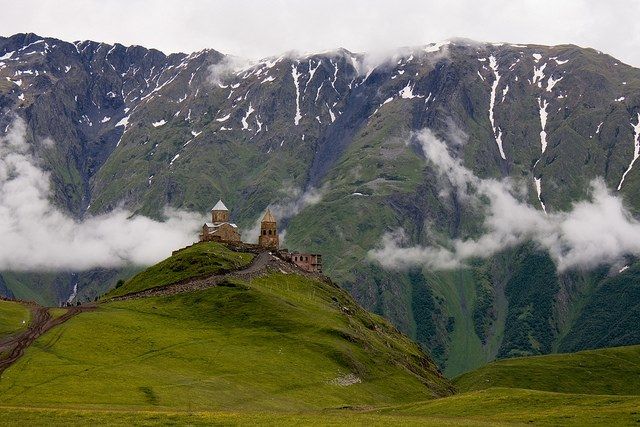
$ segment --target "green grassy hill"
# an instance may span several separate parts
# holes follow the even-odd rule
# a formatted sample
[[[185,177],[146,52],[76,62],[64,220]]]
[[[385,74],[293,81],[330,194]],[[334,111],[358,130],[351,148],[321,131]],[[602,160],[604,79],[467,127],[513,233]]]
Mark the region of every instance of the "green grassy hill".
[[[0,392],[2,404],[10,406],[75,407],[106,407],[119,410],[276,411],[319,410],[329,408],[393,405],[451,394],[452,388],[418,346],[381,318],[367,312],[356,305],[348,294],[330,283],[299,275],[270,270],[249,281],[231,279],[216,287],[172,295],[103,303],[94,311],[82,313],[44,335],[29,348],[21,359],[2,374]],[[200,260],[220,251],[220,244],[198,244],[145,271],[117,290],[121,293],[133,292],[183,277],[167,266],[183,271],[193,268],[200,274]],[[228,254],[228,258],[251,259],[247,254]],[[221,257],[211,265],[225,264],[225,258]]]
[[[558,354],[500,360],[463,375],[455,379],[455,384],[459,391],[472,391],[498,387],[505,387],[566,393],[612,395],[640,395],[640,345],[584,351],[570,354]]]
[[[0,300],[0,339],[4,337],[20,331],[25,328],[30,318],[30,310],[23,305],[17,302]]]

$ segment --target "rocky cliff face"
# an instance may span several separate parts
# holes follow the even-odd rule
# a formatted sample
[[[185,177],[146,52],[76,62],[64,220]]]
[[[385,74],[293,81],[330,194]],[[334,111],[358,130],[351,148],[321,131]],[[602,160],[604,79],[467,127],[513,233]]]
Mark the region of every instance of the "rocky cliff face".
[[[287,246],[325,253],[325,269],[367,306],[386,316],[429,348],[450,373],[460,372],[498,356],[550,352],[574,342],[580,323],[597,316],[585,312],[608,272],[556,272],[553,260],[533,245],[523,244],[463,269],[443,272],[417,267],[408,272],[384,269],[366,256],[386,232],[402,226],[412,244],[425,244],[477,234],[482,227],[481,214],[455,197],[442,197],[442,181],[412,139],[413,132],[428,128],[450,146],[452,152],[478,177],[517,180],[526,190],[523,199],[549,213],[570,209],[573,202],[586,198],[590,181],[598,176],[637,213],[640,176],[634,164],[640,121],[640,71],[597,51],[570,46],[498,45],[460,41],[403,49],[381,60],[340,49],[320,54],[282,56],[247,65],[213,50],[168,56],[155,50],[90,42],[69,43],[28,33],[0,39],[0,124],[4,130],[16,114],[26,120],[32,150],[52,176],[54,202],[79,219],[120,206],[158,218],[164,205],[205,212],[219,196],[225,199],[242,228],[249,229],[268,204],[280,204]],[[65,299],[79,278],[71,274],[67,284],[53,290],[47,285],[33,286],[27,278],[6,281],[8,289],[25,288],[53,299]],[[103,272],[83,273],[79,294],[91,295],[116,276]]]

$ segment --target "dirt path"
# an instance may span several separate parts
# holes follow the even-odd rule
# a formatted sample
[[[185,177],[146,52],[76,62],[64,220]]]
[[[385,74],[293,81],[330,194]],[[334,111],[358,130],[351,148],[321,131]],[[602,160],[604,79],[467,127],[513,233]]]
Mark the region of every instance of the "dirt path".
[[[53,319],[48,308],[36,305],[31,305],[32,317],[26,331],[0,340],[0,374],[22,356],[25,350],[39,337],[52,328],[65,322],[72,317],[81,312],[95,309],[95,306],[88,305],[82,306],[70,307],[63,315]]]
[[[209,276],[205,278],[190,279],[163,286],[156,287],[141,291],[132,293],[117,297],[111,298],[110,301],[118,301],[157,296],[164,296],[204,289],[216,286],[225,281],[231,278],[250,279],[260,274],[270,266],[281,269],[286,268],[290,269],[290,267],[281,265],[285,263],[268,252],[262,252],[256,256],[248,266],[242,269],[223,274]]]

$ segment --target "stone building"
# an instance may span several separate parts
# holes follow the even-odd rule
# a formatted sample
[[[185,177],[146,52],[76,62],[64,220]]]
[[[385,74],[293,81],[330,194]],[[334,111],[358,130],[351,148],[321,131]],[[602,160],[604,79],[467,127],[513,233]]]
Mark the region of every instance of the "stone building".
[[[241,237],[238,228],[235,224],[229,222],[229,211],[222,201],[220,199],[211,211],[212,218],[212,222],[208,222],[203,225],[201,234],[200,235],[200,241],[233,242],[241,242]]]
[[[310,272],[322,273],[322,258],[320,254],[302,253],[293,252],[287,255],[288,260],[296,265],[303,270]]]
[[[277,226],[276,219],[268,208],[261,222],[260,233],[258,241],[259,246],[263,247],[268,249],[277,250],[279,246],[279,239],[277,230]]]

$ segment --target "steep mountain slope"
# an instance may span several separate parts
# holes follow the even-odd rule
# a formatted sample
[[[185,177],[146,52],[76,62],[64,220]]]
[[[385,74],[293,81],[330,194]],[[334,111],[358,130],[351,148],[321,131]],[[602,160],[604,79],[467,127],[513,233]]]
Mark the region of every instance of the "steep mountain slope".
[[[637,263],[615,276],[607,278],[600,283],[595,290],[592,297],[587,300],[573,326],[562,340],[559,347],[561,351],[571,352],[586,349],[602,347],[605,342],[609,345],[627,345],[634,344],[640,341],[640,336],[636,324],[636,320],[640,314],[640,267]]]
[[[451,376],[501,357],[590,347],[574,338],[600,311],[609,312],[612,302],[598,297],[617,270],[556,272],[552,259],[532,244],[521,245],[457,271],[443,272],[417,267],[410,271],[385,270],[366,256],[386,232],[402,228],[412,244],[445,244],[450,238],[476,236],[482,229],[482,212],[454,196],[448,183],[443,183],[416,143],[413,132],[427,128],[444,141],[474,174],[482,178],[510,178],[525,187],[524,198],[541,210],[558,213],[587,196],[590,181],[599,176],[637,212],[640,180],[634,161],[638,138],[640,71],[600,52],[569,45],[555,46],[482,44],[464,40],[403,49],[380,61],[341,49],[321,54],[280,56],[237,68],[233,60],[213,50],[167,56],[154,50],[89,42],[68,43],[31,34],[0,39],[0,122],[5,128],[14,113],[26,119],[33,150],[51,172],[56,202],[78,218],[124,206],[136,212],[159,218],[165,205],[203,212],[220,196],[233,208],[234,220],[248,231],[268,204],[280,204],[287,215],[279,225],[286,227],[286,246],[324,253],[325,269],[364,305],[385,316],[428,348]],[[27,275],[3,274],[7,288],[18,296],[35,296],[44,301],[65,301],[78,283],[78,298],[94,298],[123,275],[113,271],[55,274],[39,280]],[[596,335],[585,339],[602,347],[611,344],[610,336],[636,336],[637,328],[608,318]]]

